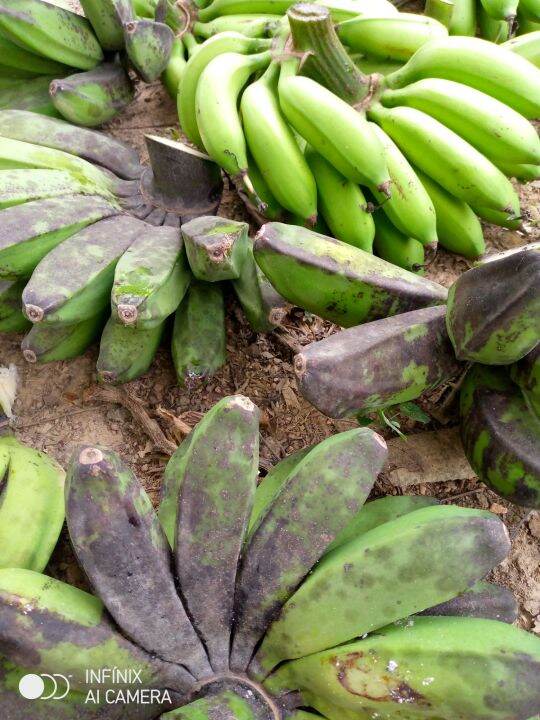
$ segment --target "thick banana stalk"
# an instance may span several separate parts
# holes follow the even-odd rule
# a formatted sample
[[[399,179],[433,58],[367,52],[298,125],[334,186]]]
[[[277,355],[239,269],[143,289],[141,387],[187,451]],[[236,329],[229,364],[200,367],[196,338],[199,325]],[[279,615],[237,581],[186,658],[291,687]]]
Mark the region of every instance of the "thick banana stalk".
[[[0,70],[1,74],[13,78],[31,78],[44,75],[53,76],[60,76],[64,75],[69,71],[67,66],[63,64],[26,50],[18,44],[16,44],[4,36],[0,36]],[[18,83],[19,89],[21,84]]]
[[[50,362],[72,359],[83,354],[92,343],[98,338],[105,323],[105,316],[101,313],[80,323],[71,325],[58,325],[40,324],[34,325],[21,343],[22,354],[27,362],[44,364]]]
[[[203,216],[182,224],[182,236],[185,246],[190,268],[197,279],[208,282],[239,279],[247,254],[250,241],[248,236],[249,226],[245,223],[214,216]]]
[[[21,306],[21,299],[22,293],[27,280],[0,280],[0,332],[11,333],[26,331],[32,326],[22,313]]]
[[[13,0],[0,6],[0,29],[4,35],[23,48],[65,65],[85,70],[91,69],[103,60],[103,53],[88,21],[84,18],[56,5],[40,0]]]
[[[130,61],[138,73],[144,81],[150,83],[157,80],[166,67],[173,47],[174,35],[168,25],[150,20],[131,20],[124,25],[125,48]]]
[[[384,213],[379,210],[374,215],[375,228],[374,251],[377,256],[397,266],[420,275],[424,274],[425,255],[423,245],[413,237],[409,237],[398,230]]]
[[[152,363],[162,338],[165,327],[164,323],[146,330],[123,325],[111,317],[106,325],[101,338],[99,354],[97,365],[97,374],[100,382],[116,385],[122,384],[135,379],[146,373]]]
[[[533,119],[540,117],[540,70],[518,55],[482,39],[469,37],[450,37],[433,41],[419,49],[405,66],[385,78],[386,87],[401,88],[418,80],[433,77],[456,81],[474,88],[494,97],[528,118]]]
[[[114,63],[104,63],[96,69],[82,73],[78,73],[59,80],[55,80],[50,84],[49,91],[55,108],[69,121],[76,124],[91,127],[100,125],[111,119],[133,100],[133,89],[127,74],[122,66]]]
[[[536,67],[540,68],[540,30],[535,31],[511,39],[504,43],[503,42],[503,47],[519,55],[533,63]]]
[[[11,436],[0,437],[0,483],[2,487],[0,509],[0,568],[24,568],[41,573],[47,564],[57,542],[64,520],[64,471],[54,460],[43,453],[24,445]],[[24,520],[31,517],[31,524]]]

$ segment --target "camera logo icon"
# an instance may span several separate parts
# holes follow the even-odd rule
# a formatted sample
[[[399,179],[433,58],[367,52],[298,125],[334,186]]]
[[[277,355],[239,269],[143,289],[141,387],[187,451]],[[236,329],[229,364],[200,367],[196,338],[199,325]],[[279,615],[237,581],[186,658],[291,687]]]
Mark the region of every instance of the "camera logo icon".
[[[19,682],[19,692],[22,697],[28,700],[63,700],[68,694],[70,690],[70,683],[68,678],[60,674],[49,675],[51,674],[35,674],[31,673],[22,677]]]

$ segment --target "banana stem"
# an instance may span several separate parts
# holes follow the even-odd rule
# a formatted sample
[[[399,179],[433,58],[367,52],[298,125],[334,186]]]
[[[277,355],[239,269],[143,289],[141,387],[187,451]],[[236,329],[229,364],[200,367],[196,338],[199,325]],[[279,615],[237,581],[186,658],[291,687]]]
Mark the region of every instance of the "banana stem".
[[[330,12],[328,8],[309,3],[298,3],[287,11],[294,49],[301,58],[299,71],[320,83],[346,101],[353,105],[359,103],[370,93],[371,87],[369,77],[361,72],[350,58],[335,31]]]
[[[454,9],[454,4],[453,0],[426,0],[425,9],[425,15],[436,19],[448,28],[450,26]]]

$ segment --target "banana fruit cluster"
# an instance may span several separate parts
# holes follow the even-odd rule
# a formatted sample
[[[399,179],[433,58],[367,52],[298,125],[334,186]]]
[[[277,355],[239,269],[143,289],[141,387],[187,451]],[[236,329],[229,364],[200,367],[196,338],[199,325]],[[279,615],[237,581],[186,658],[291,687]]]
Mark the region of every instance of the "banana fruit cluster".
[[[520,228],[522,216],[518,196],[509,178],[525,181],[540,177],[540,140],[531,120],[540,118],[540,70],[519,54],[478,38],[449,36],[447,28],[434,18],[399,12],[385,0],[306,3],[215,0],[199,11],[192,35],[183,35],[188,58],[174,59],[179,118],[182,131],[192,143],[209,154],[231,177],[258,217],[309,226],[407,269],[422,273],[426,249],[441,245],[468,258],[478,258],[485,250],[481,220],[512,229]]]
[[[481,579],[508,554],[510,542],[502,520],[487,511],[444,505],[426,496],[389,496],[365,503],[388,453],[383,439],[367,427],[343,432],[281,460],[258,485],[259,410],[247,397],[224,397],[202,419],[171,458],[165,471],[162,498],[157,512],[137,478],[113,451],[88,444],[77,449],[71,459],[66,484],[66,520],[73,549],[93,588],[91,594],[27,568],[0,569],[0,708],[8,719],[43,720],[154,719],[219,720],[344,720],[424,718],[483,720],[528,720],[539,712],[540,639],[513,626],[517,605],[509,592]],[[63,675],[70,678],[70,693],[52,702],[25,701],[18,692],[18,680],[28,672]],[[154,689],[150,702],[138,703],[136,689]],[[99,672],[112,666],[118,671],[118,680],[104,674],[97,685]]]

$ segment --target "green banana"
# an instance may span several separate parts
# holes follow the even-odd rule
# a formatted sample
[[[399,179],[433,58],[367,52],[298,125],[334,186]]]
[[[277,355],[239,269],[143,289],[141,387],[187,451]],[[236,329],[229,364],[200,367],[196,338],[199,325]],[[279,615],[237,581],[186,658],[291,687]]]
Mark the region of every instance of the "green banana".
[[[268,48],[270,41],[265,39],[248,38],[237,32],[228,31],[219,34],[211,38],[198,47],[196,53],[189,57],[182,83],[181,91],[178,95],[178,111],[181,128],[183,132],[192,143],[204,150],[204,145],[198,128],[196,108],[196,94],[200,78],[204,70],[213,59],[222,54],[233,52],[237,54],[255,52]]]
[[[247,37],[254,38],[260,38],[274,35],[284,23],[282,16],[273,14],[243,14],[241,15],[226,15],[218,17],[207,23],[195,22],[193,26],[193,32],[200,37],[207,39],[222,32],[231,31],[240,33]]]
[[[206,67],[200,77],[196,94],[196,110],[198,127],[205,148],[211,158],[215,161],[240,185],[252,191],[252,187],[248,174],[248,166],[246,144],[237,106],[240,93],[250,76],[257,71],[265,68],[271,60],[270,52],[253,55],[244,55],[237,53],[224,53],[215,58]]]
[[[495,20],[505,21],[510,24],[513,23],[517,13],[518,4],[520,4],[520,0],[480,0],[481,6],[489,16]]]
[[[371,57],[400,61],[406,61],[423,45],[435,38],[449,35],[446,27],[441,23],[430,17],[408,13],[399,14],[381,18],[361,16],[341,23],[336,28],[338,36],[343,43],[354,52],[361,52]]]
[[[103,53],[88,21],[84,18],[56,5],[40,0],[14,0],[0,6],[0,31],[9,39],[24,49],[65,65],[85,70],[91,69],[103,60]]]
[[[11,78],[33,78],[37,76],[61,76],[68,72],[68,67],[63,64],[47,58],[40,54],[36,54],[27,50],[0,34],[0,72]]]
[[[49,87],[50,83],[53,78],[46,76],[41,76],[25,81],[21,88],[20,81],[16,87],[7,87],[0,90],[0,107],[2,110],[7,108],[28,111],[50,116],[57,116],[58,112],[52,102],[49,93]]]
[[[482,1],[478,1],[478,15],[479,33],[482,38],[489,40],[495,43],[502,43],[507,40],[510,36],[514,20],[511,16],[509,20],[497,19],[492,16],[486,11],[485,6]],[[489,4],[493,4],[492,0],[488,0]],[[496,5],[500,4],[497,1]]]
[[[90,127],[100,125],[111,119],[133,100],[133,89],[127,74],[122,66],[114,63],[105,63],[92,70],[75,74],[59,80],[54,80],[50,85],[49,92],[55,107],[67,120],[78,125]]]
[[[423,307],[442,304],[446,301],[447,290],[436,283],[404,270],[349,245],[302,228],[276,223],[268,223],[262,227],[256,238],[254,247],[256,261],[275,288],[286,300],[344,327],[350,327],[361,323]]]
[[[161,76],[161,79],[171,98],[176,101],[180,88],[181,83],[187,66],[187,60],[185,56],[185,48],[181,38],[175,37],[168,62]]]
[[[189,285],[191,277],[186,261],[179,230],[171,227],[153,227],[146,225],[140,229],[140,233],[120,259],[116,266],[111,295],[112,316],[117,322],[147,330],[163,323],[178,307]]]
[[[408,237],[398,230],[386,216],[379,211],[374,214],[375,229],[374,252],[377,256],[397,266],[418,274],[423,274],[425,261],[424,247],[418,240],[412,237]]]
[[[0,209],[21,205],[27,202],[60,196],[82,194],[87,194],[87,187],[68,171],[53,170],[15,169],[0,171]]]
[[[507,555],[510,542],[505,526],[497,517],[485,511],[453,506],[435,505],[413,511],[372,529],[326,555],[282,609],[280,617],[273,624],[260,647],[256,660],[262,670],[269,672],[282,660],[310,655],[379,629],[403,618],[450,599],[464,591],[476,580],[483,577]],[[383,555],[397,572],[388,575],[375,571]],[[324,623],[323,614],[328,612],[328,607],[332,607],[332,623]],[[322,587],[326,588],[326,603],[317,602]],[[354,608],[363,608],[361,613],[350,612]],[[445,567],[441,567],[441,557],[446,557]],[[444,576],[444,585],[436,581]]]
[[[121,19],[117,10],[118,3],[117,0],[79,0],[84,12],[95,33],[102,48],[109,51],[114,50],[118,51],[124,49],[124,36]]]
[[[523,15],[530,21],[537,23],[540,23],[540,3],[536,0],[519,0],[519,12]]]
[[[0,213],[0,278],[21,278],[28,277],[42,259],[58,245],[87,226],[102,219],[115,215],[119,210],[103,198],[96,196],[67,195],[28,202],[4,209]]]
[[[500,162],[498,165],[503,172],[509,177],[514,177],[523,182],[528,182],[536,180],[540,178],[540,164],[509,164]]]
[[[456,360],[445,327],[445,306],[437,306],[400,314],[393,317],[351,328],[309,345],[295,357],[294,366],[300,391],[305,398],[327,416],[338,418],[369,413],[416,399],[425,392],[441,385],[459,373],[460,365]],[[390,366],[385,362],[385,358],[393,358]]]
[[[465,592],[448,601],[422,611],[419,615],[428,616],[474,617],[497,620],[511,624],[515,622],[519,615],[519,609],[513,594],[507,588],[483,581],[479,581]]]
[[[438,121],[421,111],[407,107],[384,108],[379,105],[370,109],[369,114],[383,129],[398,146],[410,162],[414,164],[445,188],[448,192],[472,205],[485,206],[501,211],[511,208],[516,198],[516,194],[510,182],[498,168],[461,137]]]
[[[540,30],[536,30],[536,31],[515,37],[503,43],[503,47],[517,54],[533,63],[536,67],[540,67]]]
[[[31,325],[24,316],[21,309],[21,300],[22,292],[26,284],[26,280],[17,280],[13,281],[7,280],[0,280],[0,332],[7,332],[5,333],[27,331]]]
[[[103,220],[80,231],[50,252],[37,266],[23,293],[23,312],[33,323],[72,324],[79,323],[94,316],[108,305],[116,265],[119,259],[145,227],[140,221],[128,216],[117,216]]]
[[[503,103],[483,93],[453,81],[433,78],[418,81],[401,89],[384,91],[381,99],[383,104],[388,107],[405,106],[414,108],[429,115],[445,125],[466,140],[495,164],[507,163],[510,157],[512,164],[540,164],[540,140],[534,126],[521,115]]]
[[[233,15],[249,13],[266,13],[283,15],[291,5],[294,5],[294,0],[214,0],[208,6],[198,12],[199,20],[206,22],[224,15]],[[354,0],[322,0],[316,3],[329,8],[334,22],[340,22],[364,14],[372,14],[377,17],[396,14],[397,10],[393,5],[385,0],[365,0],[361,2]]]
[[[367,202],[359,186],[341,175],[326,159],[308,147],[305,156],[316,182],[319,208],[323,217],[334,237],[367,252],[371,252],[375,233],[375,225]]]
[[[193,282],[176,313],[171,344],[172,356],[179,384],[183,385],[213,375],[226,361],[225,312],[223,293],[220,284]]]
[[[477,9],[476,0],[453,0],[453,8],[452,15],[449,27],[449,35],[473,36],[476,34],[477,22]]]
[[[431,199],[435,210],[437,234],[441,247],[469,258],[476,258],[484,254],[486,248],[481,225],[477,217],[469,205],[448,192],[431,178],[415,168],[415,172]]]
[[[129,382],[145,374],[152,363],[160,343],[164,331],[165,323],[153,327],[149,329],[140,329],[118,323],[115,319],[111,317],[103,330],[97,364],[98,381],[115,385]]]
[[[320,154],[338,170],[342,175],[356,183],[361,183],[374,187],[390,198],[390,180],[381,144],[363,115],[324,87],[307,77],[291,76],[283,76],[282,72],[279,84],[279,98],[282,111],[293,128]],[[348,142],[344,145],[343,138],[347,138]]]
[[[228,279],[233,280],[239,278],[246,258],[250,241],[248,235],[249,228],[247,223],[236,221],[214,216],[201,216],[182,225],[181,231],[190,267],[195,277],[199,280],[214,282]]]
[[[64,522],[64,471],[53,459],[42,453],[21,443],[13,437],[5,436],[0,438],[0,482],[2,486],[0,509],[0,568],[17,567],[39,572],[44,570],[56,544]],[[33,518],[31,524],[26,521],[27,517]]]
[[[271,220],[279,220],[284,218],[286,213],[285,209],[281,206],[273,195],[265,179],[250,153],[248,147],[248,174],[253,187],[253,193],[244,188],[237,188],[239,194],[243,200],[249,212],[254,213],[257,220],[261,217]]]
[[[173,31],[166,24],[149,20],[131,20],[123,25],[126,52],[133,66],[144,81],[150,83],[157,80],[166,67],[170,57],[173,45],[174,37]]]
[[[514,230],[519,230],[522,226],[522,215],[519,202],[519,198],[516,198],[516,201],[509,212],[504,212],[496,211],[490,208],[473,206],[472,209],[477,216],[483,220],[492,224]]]
[[[236,631],[232,644],[231,664],[232,670],[241,670],[247,666],[257,644],[267,627],[312,567],[324,553],[328,545],[359,510],[367,498],[374,481],[386,460],[387,448],[383,438],[367,428],[357,428],[326,439],[310,451],[296,466],[272,504],[252,530],[248,539],[237,581],[237,598]],[[259,571],[265,566],[264,575]]]
[[[530,410],[540,421],[540,344],[534,349],[518,362],[511,367],[510,372],[511,378],[520,388]]]
[[[512,383],[506,368],[492,368],[476,363],[469,371],[462,386],[460,398],[461,436],[466,456],[481,481],[485,483],[495,492],[514,503],[530,508],[540,509],[540,463],[538,455],[538,445],[540,441],[540,421],[530,410],[519,387]]]
[[[433,41],[419,49],[405,66],[385,78],[385,87],[401,88],[418,80],[433,77],[456,81],[486,93],[506,104],[529,119],[540,118],[540,71],[525,59],[488,41],[477,38],[455,36]]]
[[[281,206],[310,223],[315,223],[317,212],[317,190],[313,176],[293,134],[280,109],[277,93],[277,80],[279,73],[279,65],[274,61],[259,80],[248,86],[242,95],[241,104],[241,113],[244,131],[249,150],[271,191]]]
[[[373,58],[357,54],[351,53],[351,58],[354,62],[357,68],[367,75],[375,73],[385,75],[389,74],[402,67],[403,63],[395,61],[383,60],[377,58]]]
[[[24,358],[30,363],[45,363],[71,359],[83,354],[87,349],[99,336],[105,321],[102,313],[76,324],[70,325],[63,324],[59,325],[41,324],[34,325],[22,342],[21,347]]]
[[[448,294],[447,329],[457,356],[461,360],[483,363],[487,365],[506,365],[516,362],[533,350],[540,336],[540,249],[524,246],[520,252],[514,252],[473,268],[460,276],[451,287]]]

